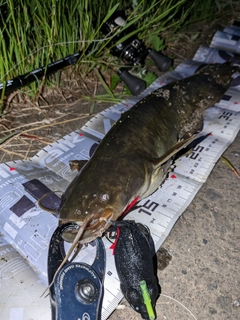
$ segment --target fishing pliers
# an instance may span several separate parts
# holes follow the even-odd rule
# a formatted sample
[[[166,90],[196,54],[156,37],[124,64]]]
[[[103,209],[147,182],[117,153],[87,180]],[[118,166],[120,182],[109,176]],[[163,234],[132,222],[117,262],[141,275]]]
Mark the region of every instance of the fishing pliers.
[[[50,286],[50,298],[52,313],[52,320],[62,320],[93,319],[100,320],[103,295],[103,282],[106,262],[105,249],[101,238],[95,239],[96,255],[94,262],[91,266],[85,263],[73,262],[67,262],[59,271],[56,276],[52,286]],[[53,280],[54,276],[65,256],[64,241],[61,236],[63,231],[70,227],[74,228],[74,224],[69,223],[58,227],[53,234],[49,245],[48,258],[48,280],[50,285]]]

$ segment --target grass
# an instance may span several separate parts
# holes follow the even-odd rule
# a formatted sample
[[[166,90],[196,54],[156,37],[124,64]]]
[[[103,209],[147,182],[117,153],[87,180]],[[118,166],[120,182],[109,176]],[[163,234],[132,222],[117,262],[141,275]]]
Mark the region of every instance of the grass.
[[[225,1],[197,0],[193,1],[181,0],[154,0],[150,2],[145,1],[135,2],[136,6],[127,10],[128,15],[127,24],[115,33],[117,34],[133,24],[137,26],[136,30],[116,42],[104,35],[100,31],[102,25],[112,14],[116,10],[132,6],[132,1],[122,1],[118,3],[112,0],[89,0],[75,1],[51,0],[42,2],[38,0],[0,0],[0,83],[5,83],[9,80],[55,61],[79,51],[83,52],[78,64],[83,72],[87,74],[92,70],[100,67],[104,69],[116,68],[119,63],[108,54],[110,48],[123,41],[128,37],[136,34],[147,43],[151,44],[158,43],[159,48],[164,47],[162,39],[157,40],[160,32],[170,28],[175,32],[183,26],[195,21],[211,18],[216,12],[226,8],[226,2],[231,7],[235,6],[235,1]],[[30,86],[29,95],[36,96],[45,84],[45,77],[40,83],[36,82]],[[95,42],[94,48],[88,56],[84,54],[94,40]],[[0,99],[3,103],[5,93],[3,88]],[[111,90],[106,88],[108,93],[112,95]],[[102,78],[99,72],[97,77]],[[2,107],[0,114],[4,111]]]

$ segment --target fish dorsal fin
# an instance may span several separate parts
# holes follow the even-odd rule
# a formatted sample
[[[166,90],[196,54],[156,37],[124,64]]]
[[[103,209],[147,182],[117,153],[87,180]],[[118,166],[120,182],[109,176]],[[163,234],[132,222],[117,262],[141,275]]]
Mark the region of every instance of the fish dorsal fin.
[[[71,170],[73,171],[75,170],[80,171],[83,167],[88,161],[89,160],[69,160],[69,165]]]
[[[182,149],[186,147],[188,145],[196,138],[197,134],[192,135],[192,136],[178,142],[167,151],[164,155],[159,158],[151,160],[154,166],[154,169],[156,169],[161,166],[161,165],[167,161]]]

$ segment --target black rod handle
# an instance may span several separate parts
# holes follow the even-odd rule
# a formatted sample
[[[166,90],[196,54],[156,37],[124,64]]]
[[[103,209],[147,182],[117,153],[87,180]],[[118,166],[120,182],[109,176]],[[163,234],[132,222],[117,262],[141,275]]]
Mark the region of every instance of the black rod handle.
[[[159,52],[156,51],[152,49],[149,49],[149,55],[156,65],[160,72],[161,71],[167,71],[170,67],[172,63],[172,60],[168,57]]]
[[[131,74],[124,68],[120,68],[117,72],[119,76],[121,79],[129,89],[132,95],[136,96],[140,94],[146,87],[146,85],[145,81],[136,77]]]

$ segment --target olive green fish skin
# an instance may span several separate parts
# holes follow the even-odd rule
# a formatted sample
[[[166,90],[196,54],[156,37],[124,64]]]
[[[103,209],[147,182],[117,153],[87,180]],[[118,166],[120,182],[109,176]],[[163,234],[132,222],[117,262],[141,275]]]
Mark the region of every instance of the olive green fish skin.
[[[208,65],[192,76],[169,84],[151,93],[125,113],[121,117],[106,135],[91,158],[68,187],[62,198],[58,217],[64,222],[76,222],[80,224],[85,218],[87,214],[95,213],[94,222],[99,221],[99,225],[95,227],[90,231],[86,231],[81,242],[89,242],[102,234],[110,225],[105,220],[117,220],[126,207],[137,197],[143,198],[153,193],[163,182],[171,163],[171,157],[178,148],[178,142],[188,138],[201,127],[203,111],[218,102],[230,85],[232,74],[239,69],[229,65],[214,64]]]

